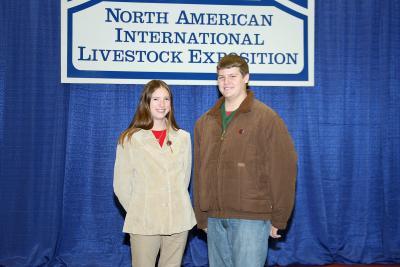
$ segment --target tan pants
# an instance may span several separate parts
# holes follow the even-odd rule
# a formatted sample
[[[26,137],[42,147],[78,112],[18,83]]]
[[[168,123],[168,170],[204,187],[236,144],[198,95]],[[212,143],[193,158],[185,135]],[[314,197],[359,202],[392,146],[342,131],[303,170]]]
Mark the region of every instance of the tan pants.
[[[143,235],[130,234],[130,238],[132,258],[132,267],[155,267],[156,260],[159,250],[160,252],[160,256],[158,264],[158,267],[180,267],[187,240],[188,231],[171,235],[153,235],[149,236]]]

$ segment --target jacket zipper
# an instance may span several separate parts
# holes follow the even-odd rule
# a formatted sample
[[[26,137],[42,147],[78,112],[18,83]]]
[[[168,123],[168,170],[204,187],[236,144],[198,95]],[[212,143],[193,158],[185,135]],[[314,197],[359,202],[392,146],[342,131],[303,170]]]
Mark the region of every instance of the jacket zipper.
[[[217,193],[215,196],[215,202],[217,205],[217,211],[218,213],[221,209],[222,205],[221,197],[217,197],[220,196],[222,196],[222,184],[220,172],[220,163],[222,147],[223,142],[224,138],[224,135],[226,131],[224,130],[221,135],[220,140],[221,142],[219,146],[218,156],[217,163]]]
[[[220,146],[218,155],[217,168],[217,193],[216,197],[217,201],[216,202],[218,206],[216,210],[221,211],[223,206],[222,204],[223,188],[222,183],[222,179],[219,173],[220,173],[220,164],[221,154],[223,143],[224,140],[228,129],[232,123],[233,119],[227,126],[225,130],[222,131],[220,138],[221,143]],[[220,196],[222,197],[217,197]]]
[[[224,135],[225,137],[226,130],[223,130],[222,134],[221,135],[220,140],[223,141],[224,139]]]

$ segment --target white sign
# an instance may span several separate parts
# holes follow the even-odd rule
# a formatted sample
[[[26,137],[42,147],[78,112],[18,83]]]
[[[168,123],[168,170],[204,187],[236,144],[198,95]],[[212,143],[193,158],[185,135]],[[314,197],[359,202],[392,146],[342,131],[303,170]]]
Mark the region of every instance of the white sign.
[[[61,32],[62,50],[61,81],[65,83],[124,83],[141,84],[153,79],[161,79],[170,84],[203,85],[216,85],[216,66],[220,58],[229,53],[235,53],[241,56],[248,62],[250,69],[250,85],[301,86],[313,86],[314,79],[314,2],[309,0],[306,8],[296,5],[289,1],[236,1],[229,5],[200,1],[199,5],[190,1],[176,2],[112,1],[72,1],[62,0],[62,27]]]

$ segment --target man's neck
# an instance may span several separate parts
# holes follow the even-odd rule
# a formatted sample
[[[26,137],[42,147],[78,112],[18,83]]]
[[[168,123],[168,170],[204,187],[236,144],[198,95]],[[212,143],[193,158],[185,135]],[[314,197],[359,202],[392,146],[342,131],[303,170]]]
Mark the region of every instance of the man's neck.
[[[238,109],[241,104],[245,99],[247,96],[247,91],[246,93],[241,95],[238,97],[234,99],[225,98],[225,110],[228,112],[234,111],[234,110]]]

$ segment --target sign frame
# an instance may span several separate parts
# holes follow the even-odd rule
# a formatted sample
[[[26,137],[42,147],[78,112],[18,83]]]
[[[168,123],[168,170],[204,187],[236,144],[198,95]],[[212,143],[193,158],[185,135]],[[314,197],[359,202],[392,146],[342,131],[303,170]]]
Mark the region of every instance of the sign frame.
[[[97,0],[81,1],[61,0],[61,83],[102,83],[125,84],[143,84],[152,79],[161,79],[172,85],[216,85],[215,63],[208,72],[150,71],[140,71],[104,69],[100,70],[92,69],[81,69],[77,68],[73,58],[74,22],[74,14],[92,7],[102,2],[117,3],[149,3],[149,1],[141,0],[132,1],[130,0]],[[304,63],[302,70],[297,73],[254,73],[250,64],[250,85],[259,86],[314,86],[314,0],[307,0],[307,7],[302,7],[288,0],[240,1],[182,1],[178,0],[172,1],[162,1],[158,0],[150,3],[193,5],[207,5],[212,6],[225,5],[229,2],[229,6],[264,6],[273,7],[289,14],[295,17],[303,22],[303,55],[301,55]]]

